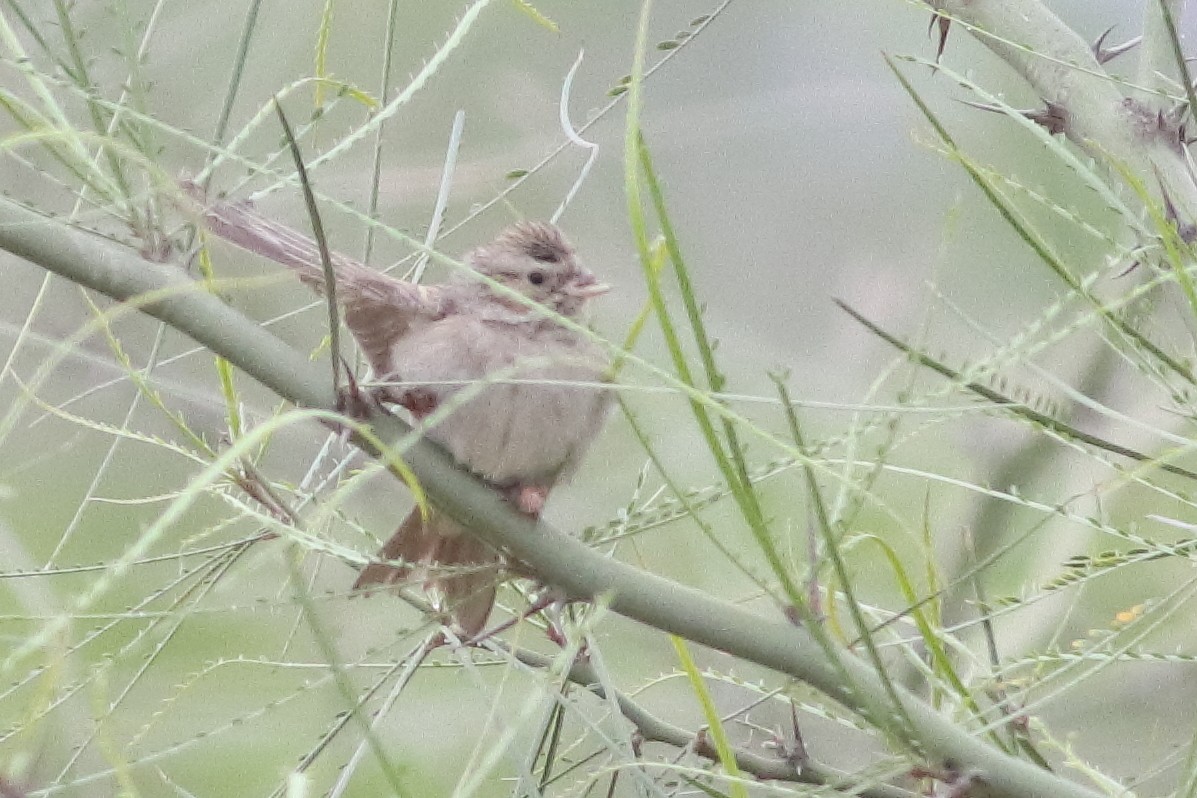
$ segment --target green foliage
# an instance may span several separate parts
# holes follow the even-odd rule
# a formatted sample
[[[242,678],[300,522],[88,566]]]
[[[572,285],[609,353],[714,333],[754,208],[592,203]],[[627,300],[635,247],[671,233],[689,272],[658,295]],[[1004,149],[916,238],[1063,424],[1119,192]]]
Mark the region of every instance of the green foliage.
[[[852,298],[841,305],[894,358],[858,402],[830,402],[840,421],[826,423],[812,397],[820,375],[747,374],[758,361],[714,309],[750,282],[751,257],[715,251],[684,214],[690,198],[671,185],[686,143],[653,114],[655,72],[686,82],[687,60],[718,57],[697,45],[712,25],[777,13],[721,4],[687,23],[643,2],[636,26],[618,23],[631,57],[575,89],[576,62],[561,91],[559,141],[538,160],[514,146],[504,162],[473,161],[486,197],[455,179],[456,160],[480,146],[456,116],[426,236],[385,221],[391,178],[406,191],[433,139],[431,123],[461,85],[493,79],[486,91],[510,91],[510,76],[545,68],[534,51],[583,31],[589,11],[474,0],[456,19],[391,3],[383,39],[363,46],[350,10],[325,0],[279,50],[276,74],[257,48],[275,33],[250,1],[208,134],[162,101],[190,79],[155,70],[167,5],[117,1],[102,14],[58,0],[45,9],[9,0],[0,11],[4,166],[19,170],[8,190],[18,202],[120,242],[148,260],[195,266],[193,290],[261,316],[327,361],[336,388],[366,377],[348,361],[335,298],[298,309],[262,271],[195,229],[196,212],[175,183],[182,162],[211,193],[305,201],[295,226],[314,226],[327,264],[349,224],[368,261],[462,269],[446,252],[506,211],[538,214],[555,201],[580,240],[598,214],[576,186],[597,184],[585,165],[574,182],[573,149],[617,151],[594,125],[622,114],[622,188],[641,287],[627,291],[624,329],[582,330],[609,351],[622,411],[609,448],[578,479],[602,504],[571,507],[606,519],[580,531],[588,546],[737,602],[809,645],[836,689],[804,673],[781,674],[617,619],[618,595],[522,617],[539,590],[520,570],[502,590],[503,633],[472,648],[448,638],[419,584],[368,601],[348,596],[349,567],[366,563],[409,494],[424,508],[431,499],[406,459],[419,432],[389,442],[331,410],[290,410],[218,357],[137,316],[176,297],[169,291],[124,303],[54,298],[47,282],[19,313],[0,379],[8,395],[0,430],[11,493],[22,502],[0,526],[8,563],[1,584],[0,791],[304,795],[774,795],[832,791],[892,798],[931,789],[964,794],[975,776],[1005,795],[1029,770],[1072,794],[1120,793],[1091,739],[1069,740],[1112,672],[1132,683],[1149,669],[1193,667],[1185,633],[1195,594],[1192,424],[1197,408],[1189,328],[1197,319],[1191,210],[1168,192],[1182,176],[1147,172],[1100,141],[1066,141],[1005,101],[990,79],[923,56],[888,56],[893,79],[917,112],[926,150],[962,176],[1014,243],[1023,275],[1040,268],[1051,290],[1028,316],[965,312],[943,285],[932,286],[927,324],[914,335],[892,333]],[[942,95],[959,88],[1018,136],[1012,160],[981,146]],[[1197,795],[1197,746],[1160,753],[1136,776],[1177,795]],[[1167,3],[1163,4],[1177,83],[1158,103],[1159,136],[1173,135],[1171,104],[1197,105]],[[1010,764],[1010,773],[975,773],[943,752],[960,749]],[[352,428],[384,456],[367,462],[321,425]],[[310,90],[312,114],[292,128],[282,108]],[[1027,178],[1020,158],[1048,165],[1060,186]],[[956,323],[982,341],[944,356]],[[1132,739],[1151,713],[1127,712],[1116,732]],[[507,120],[497,111],[483,125],[501,146]],[[34,477],[40,459],[59,471],[49,489]],[[983,245],[967,227],[953,231],[978,258]],[[1023,52],[995,32],[973,31],[983,41]],[[784,353],[829,332],[803,329]],[[298,326],[288,320],[312,306],[328,311]],[[570,97],[593,111],[574,126]],[[870,225],[848,219],[845,243]],[[716,214],[729,228],[741,219],[725,206]],[[1128,388],[1151,405],[1118,402]],[[377,86],[359,75],[378,66]]]

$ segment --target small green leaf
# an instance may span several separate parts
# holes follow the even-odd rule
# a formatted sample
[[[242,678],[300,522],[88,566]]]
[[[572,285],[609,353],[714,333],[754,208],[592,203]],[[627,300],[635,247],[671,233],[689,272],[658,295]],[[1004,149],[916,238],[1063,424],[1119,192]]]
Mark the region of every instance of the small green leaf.
[[[613,97],[621,95],[629,90],[627,86],[620,85],[612,88],[606,94]]]
[[[527,176],[530,172],[525,169],[516,169],[510,171],[505,174],[505,179],[510,180],[515,180]]]
[[[514,4],[518,8],[531,17],[540,25],[555,33],[559,33],[559,29],[558,25],[533,6],[528,0],[513,0]]]
[[[664,51],[675,49],[680,46],[680,42],[673,40],[667,40],[658,43],[655,47],[659,50],[666,50]]]
[[[346,97],[366,107],[368,111],[373,112],[381,107],[380,101],[365,91],[357,88],[353,85],[337,79],[325,77],[313,79],[316,83],[330,87],[335,91],[337,98]]]

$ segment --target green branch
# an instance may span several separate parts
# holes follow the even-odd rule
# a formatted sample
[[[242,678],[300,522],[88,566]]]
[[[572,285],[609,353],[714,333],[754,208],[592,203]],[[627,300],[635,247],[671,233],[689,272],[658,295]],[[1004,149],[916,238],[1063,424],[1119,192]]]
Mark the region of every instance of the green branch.
[[[610,609],[628,618],[799,679],[851,709],[870,717],[893,711],[892,700],[900,700],[916,745],[936,767],[950,763],[957,771],[966,772],[992,796],[1060,798],[1096,798],[1098,794],[1060,776],[995,749],[900,687],[889,693],[870,665],[845,652],[832,664],[808,631],[785,620],[756,614],[703,592],[618,562],[543,523],[530,522],[481,481],[458,468],[448,454],[430,442],[418,440],[404,451],[405,461],[435,504],[481,537],[531,566],[539,577],[576,600],[603,596]],[[146,261],[111,241],[74,229],[5,200],[0,200],[0,248],[119,301],[136,301],[138,308],[196,340],[290,402],[309,408],[334,407],[335,395],[325,373],[301,354],[206,291],[175,267]],[[410,433],[410,427],[395,417],[383,415],[369,420],[373,435],[382,441],[397,441]]]
[[[1113,78],[1098,61],[1090,46],[1040,0],[929,0],[930,6],[954,20],[953,29],[964,28],[1020,74],[1043,100],[1065,109],[1067,122],[1064,131],[1068,138],[1101,162],[1109,158],[1128,165],[1134,173],[1146,177],[1158,172],[1167,189],[1180,207],[1197,208],[1197,183],[1189,179],[1184,156],[1177,143],[1178,123],[1165,121],[1161,126],[1157,114],[1164,102],[1158,97],[1149,102],[1128,94],[1128,88]],[[1154,26],[1147,46],[1154,51],[1167,46]],[[1180,6],[1173,0],[1165,0],[1172,9]],[[1161,58],[1151,53],[1152,61],[1162,63]],[[1161,0],[1148,0],[1154,6]]]

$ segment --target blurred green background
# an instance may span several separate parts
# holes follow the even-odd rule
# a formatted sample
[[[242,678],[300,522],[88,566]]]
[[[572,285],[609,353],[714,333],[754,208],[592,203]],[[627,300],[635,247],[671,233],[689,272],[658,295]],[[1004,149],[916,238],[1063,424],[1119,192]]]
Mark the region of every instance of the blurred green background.
[[[942,309],[930,286],[1002,340],[1022,329],[1064,291],[952,163],[932,150],[932,135],[882,59],[884,54],[934,54],[925,8],[902,2],[805,3],[735,1],[646,83],[642,122],[732,393],[773,398],[768,371],[786,369],[812,436],[833,436],[848,425],[860,401],[893,402],[894,390],[867,393],[896,355],[833,306],[835,296],[959,364],[991,350],[994,344]],[[169,596],[142,614],[127,609],[180,574],[177,561],[138,565],[90,609],[121,620],[78,651],[72,648],[111,617],[76,617],[65,634],[1,675],[4,736],[0,760],[60,795],[115,795],[122,767],[142,794],[267,795],[345,708],[293,602],[281,541],[258,545],[199,601],[172,610]],[[431,215],[454,113],[466,116],[446,224],[455,224],[563,142],[557,108],[563,78],[584,47],[569,107],[575,125],[592,118],[631,65],[638,3],[541,0],[535,5],[560,28],[552,33],[509,0],[494,0],[436,76],[385,125],[379,216],[421,238]],[[0,545],[5,572],[110,562],[121,555],[196,472],[195,465],[157,445],[125,440],[114,450],[93,493],[108,500],[81,504],[114,439],[107,432],[27,408],[2,443]],[[545,685],[496,667],[467,670],[451,667],[423,670],[381,730],[414,795],[449,795],[479,741],[530,737]],[[224,96],[246,0],[161,5],[146,63],[149,115],[186,135],[161,134],[158,165],[172,177],[199,171]],[[1188,735],[1192,666],[1153,664],[1100,674],[1036,709],[1087,758],[1115,777],[1134,775]],[[583,134],[600,148],[596,167],[561,221],[587,264],[618,289],[599,304],[595,328],[620,341],[646,299],[623,187],[623,104]],[[1075,180],[1007,120],[959,103],[970,96],[943,75],[905,64],[901,67],[974,157],[1102,223],[1102,213]],[[365,685],[414,642],[415,612],[388,597],[348,601],[351,569],[326,557],[311,582],[321,616],[357,684]],[[946,412],[914,420],[892,462],[981,485],[1032,437],[1010,421]],[[76,288],[6,256],[0,323],[8,348],[30,327],[11,367],[25,381],[91,317]],[[283,87],[312,73],[322,2],[264,2],[229,129],[241,131]],[[605,523],[661,485],[653,473],[637,488],[645,458],[623,418],[616,417],[573,484],[555,495],[548,518],[567,531]],[[882,503],[907,521],[903,529],[882,512],[863,515],[860,525],[910,553],[926,520],[945,563],[957,562],[981,499],[932,480],[890,474],[873,486]],[[652,681],[677,667],[667,639],[610,616],[596,630],[616,682],[683,727],[702,725],[693,696],[678,677]],[[687,522],[645,531],[620,547],[618,556],[727,598],[773,609]],[[1080,636],[1156,592],[1126,578],[1099,597],[1059,596],[997,623],[1000,650],[1008,657]],[[700,489],[718,482],[682,399],[631,367],[626,397],[676,481]],[[458,255],[514,218],[548,216],[572,184],[587,154],[570,147],[499,204],[441,241],[442,250]],[[378,93],[387,3],[334,3],[327,72],[370,93]],[[0,635],[15,648],[104,576],[85,572],[4,580],[0,588]],[[122,4],[78,2],[72,12],[102,97],[117,98],[125,77],[112,49],[140,39],[121,16],[145,24],[156,6],[139,0]],[[192,354],[153,372],[166,401],[213,444],[224,435],[224,407],[210,358]],[[1053,574],[1067,555],[1102,547],[1085,531],[1055,522],[987,574],[991,595],[1016,594]],[[398,87],[427,61],[466,7],[463,3],[401,3],[392,57]],[[69,213],[78,189],[31,144],[0,160],[4,192],[49,212]],[[122,375],[103,338],[77,342],[36,393],[57,404]],[[134,390],[125,379],[70,405],[77,415],[175,440],[172,426],[145,402],[125,421]],[[946,62],[1022,108],[1038,102],[1014,74],[958,29],[949,39]],[[369,137],[312,174],[318,190],[363,209],[368,203],[374,140]],[[338,506],[372,534],[383,539],[407,510],[407,495],[391,479],[375,476]],[[253,531],[251,523],[213,530],[233,510],[208,495],[152,549],[160,554]],[[276,480],[299,482],[325,439],[322,427],[306,424],[281,431],[261,466]],[[1088,40],[1115,24],[1123,37],[1134,33],[1143,3],[1090,0],[1050,4]],[[797,561],[802,559],[807,517],[800,474],[788,472],[762,489]],[[227,292],[235,306],[265,321],[312,302],[305,290],[285,279]],[[859,735],[815,718],[804,731],[811,749],[840,768],[868,763],[872,751]],[[1048,503],[1088,490],[1093,463],[1057,451],[1032,490]],[[1103,248],[1043,209],[1028,208],[1079,272],[1107,268]],[[343,96],[330,104],[301,144],[312,159],[365,120],[364,108]],[[649,42],[671,40],[714,4],[662,1],[654,5]],[[325,335],[325,310],[312,305],[271,327],[302,350],[313,350]],[[1093,334],[1077,333],[1037,361],[1067,382],[1098,344]],[[360,739],[352,728],[339,736],[311,770],[311,795],[327,788]],[[901,607],[892,579],[864,551],[855,562],[865,600]],[[727,545],[752,561],[752,540],[729,502],[707,513]],[[157,325],[131,316],[115,326],[135,365],[147,361]],[[281,146],[277,122],[267,112],[238,148],[246,158],[264,160]],[[476,794],[510,795],[526,742],[512,745]],[[363,225],[330,209],[325,216],[334,249],[361,254]],[[220,275],[275,275],[277,268],[226,248],[216,250]],[[295,225],[305,221],[298,192],[286,189],[259,200],[259,207]],[[1120,409],[1176,425],[1128,386],[1105,397]],[[779,435],[786,424],[775,403],[743,401],[736,408]],[[239,197],[267,184],[225,165],[212,184]],[[1141,508],[1130,495],[1100,508],[1113,517],[1185,513],[1182,506]],[[700,664],[747,679],[776,678],[702,650]],[[248,417],[267,417],[277,401],[242,377]],[[310,119],[314,92],[309,84],[283,98],[293,123]],[[368,756],[348,795],[378,795],[385,785]],[[1162,650],[1188,641],[1190,625],[1177,620],[1152,641]],[[30,96],[11,51],[4,53],[2,86]],[[637,351],[655,364],[668,365],[659,339],[650,330]],[[730,709],[747,702],[743,690],[720,682],[714,692]],[[372,262],[388,264],[408,252],[382,237]],[[784,710],[766,706],[752,716],[765,728],[786,722]],[[114,232],[102,208],[85,208],[82,224]],[[1181,578],[1182,565],[1135,572],[1143,580]],[[186,339],[168,334],[164,358],[192,349]],[[1041,517],[1015,510],[1011,534],[1033,526]],[[60,89],[80,126],[87,117],[78,96]],[[761,466],[779,454],[753,443],[749,459]],[[339,530],[340,541],[367,553],[373,543]],[[15,380],[0,384],[6,405],[23,395]],[[27,9],[53,32],[51,8]],[[920,375],[915,390],[936,391],[938,378]],[[37,68],[54,72],[26,35]],[[51,693],[64,699],[31,722]],[[529,629],[519,639],[543,648]]]

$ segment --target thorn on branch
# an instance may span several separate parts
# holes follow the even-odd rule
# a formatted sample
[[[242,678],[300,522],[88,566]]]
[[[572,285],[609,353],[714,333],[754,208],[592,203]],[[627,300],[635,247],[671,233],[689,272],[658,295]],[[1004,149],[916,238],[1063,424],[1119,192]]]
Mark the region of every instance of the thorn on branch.
[[[795,764],[805,763],[810,759],[801,733],[797,715],[797,710],[795,702],[791,699],[790,706],[792,725],[792,730],[794,738],[793,755]]]
[[[935,61],[938,64],[945,50],[947,38],[950,30],[951,22],[950,18],[941,14],[937,11],[934,11],[928,29],[928,36],[931,36],[936,27],[938,27],[938,38]]]
[[[1139,45],[1143,37],[1137,36],[1121,44],[1108,47],[1104,46],[1106,39],[1116,26],[1111,26],[1096,39],[1092,46],[1092,51],[1098,63],[1103,65]]]
[[[1161,110],[1157,112],[1157,126],[1162,130],[1166,131],[1176,129],[1183,125],[1189,109],[1187,102],[1181,102],[1166,110]]]
[[[1183,149],[1187,135],[1186,128],[1183,122],[1188,112],[1187,104],[1183,103],[1167,110],[1162,110],[1131,97],[1127,97],[1121,101],[1121,110],[1125,113],[1135,135],[1145,143],[1157,140],[1167,146],[1176,154],[1183,155]]]
[[[719,757],[718,752],[710,738],[708,727],[704,726],[697,730],[694,736],[692,744],[692,750],[698,755],[715,762],[719,762]]]
[[[1141,265],[1141,259],[1137,258],[1131,261],[1129,265],[1115,275],[1113,279],[1120,279],[1130,274]],[[1142,248],[1138,248],[1134,251],[1142,251]]]
[[[922,767],[913,768],[909,773],[913,778],[928,779],[934,782],[932,790],[928,794],[937,798],[969,798],[982,792],[985,782],[977,771],[961,771],[953,764],[949,762],[941,769]]]
[[[791,699],[790,704],[793,742],[788,742],[780,732],[774,735],[772,740],[763,744],[763,747],[773,750],[800,774],[804,770],[810,759],[800,730],[795,703]]]
[[[1015,111],[1019,114],[1047,130],[1050,134],[1055,135],[1065,133],[1069,126],[1069,117],[1067,109],[1063,105],[1044,99],[1045,107],[1041,109],[1031,109]],[[966,105],[986,111],[997,113],[1007,113],[1001,106],[971,101],[963,101]]]
[[[1173,225],[1179,238],[1187,244],[1191,244],[1197,241],[1197,225],[1191,222],[1184,222],[1180,219],[1178,210],[1170,195],[1166,185],[1157,173],[1157,181],[1159,179],[1160,191],[1164,206],[1166,220]]]
[[[1157,125],[1160,131],[1167,137],[1171,137],[1173,148],[1179,153],[1189,142],[1185,118],[1189,113],[1189,107],[1187,102],[1183,102],[1166,111],[1157,112]]]
[[[1187,130],[1188,124],[1182,122],[1178,129],[1178,139],[1182,147],[1187,147],[1195,141],[1197,141],[1197,136],[1190,137]]]

